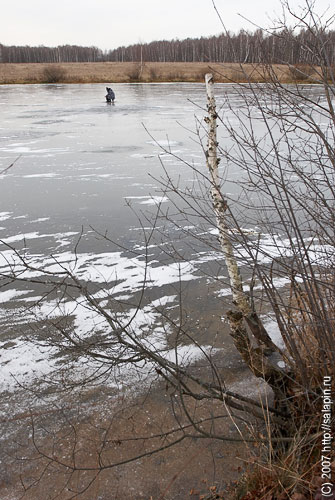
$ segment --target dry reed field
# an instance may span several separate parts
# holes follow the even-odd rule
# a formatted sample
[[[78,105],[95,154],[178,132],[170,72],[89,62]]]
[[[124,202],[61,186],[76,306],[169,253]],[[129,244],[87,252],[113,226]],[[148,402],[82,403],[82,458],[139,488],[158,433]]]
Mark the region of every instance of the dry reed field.
[[[6,63],[0,64],[0,84],[66,83],[139,82],[172,82],[176,81],[195,82],[204,82],[204,75],[208,72],[213,72],[216,76],[216,81],[223,82],[245,81],[249,79],[256,82],[266,81],[265,70],[261,65],[230,63],[169,63],[130,63],[98,62],[100,63],[55,63],[51,64],[43,63]],[[277,65],[273,67],[282,82],[292,81],[292,76],[286,66]]]

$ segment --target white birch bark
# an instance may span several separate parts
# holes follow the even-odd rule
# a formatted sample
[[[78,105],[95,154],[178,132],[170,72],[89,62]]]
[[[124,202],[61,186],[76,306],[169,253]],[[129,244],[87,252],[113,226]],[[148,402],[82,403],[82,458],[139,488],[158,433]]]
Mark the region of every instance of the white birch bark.
[[[225,215],[227,208],[227,203],[221,192],[218,168],[219,161],[217,157],[217,136],[216,131],[217,127],[216,120],[216,107],[213,86],[214,83],[212,74],[206,74],[206,86],[208,102],[208,138],[207,165],[210,175],[210,180],[212,185],[211,192],[213,207],[216,218],[219,235],[220,246],[224,254],[228,272],[234,302],[243,315],[248,314],[252,312],[247,295],[244,293],[242,281],[230,238]]]
[[[230,282],[234,303],[242,315],[239,327],[235,325],[234,330],[238,329],[242,329],[246,332],[243,322],[245,320],[253,335],[261,346],[265,347],[272,352],[279,350],[272,341],[255,311],[252,309],[248,295],[244,292],[242,280],[237,262],[232,245],[226,217],[226,212],[228,207],[227,202],[221,192],[220,181],[218,169],[219,160],[217,156],[217,139],[216,106],[213,88],[214,80],[212,74],[206,74],[206,81],[208,117],[206,120],[208,123],[208,137],[207,166],[209,171],[211,184],[211,195],[213,207],[216,218],[220,245],[224,255]]]

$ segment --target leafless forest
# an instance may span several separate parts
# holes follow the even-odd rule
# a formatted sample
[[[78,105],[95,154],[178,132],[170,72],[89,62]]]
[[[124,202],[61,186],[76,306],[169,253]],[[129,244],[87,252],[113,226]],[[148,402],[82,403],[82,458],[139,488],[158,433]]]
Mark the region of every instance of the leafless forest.
[[[312,30],[304,29],[296,30],[285,27],[281,30],[275,30],[267,32],[259,29],[252,32],[241,30],[238,34],[224,33],[217,36],[180,40],[176,39],[169,41],[165,40],[119,47],[108,51],[103,51],[97,47],[84,47],[73,45],[66,45],[54,47],[7,46],[0,44],[0,63],[55,63],[78,62],[141,62],[218,62],[241,63],[263,63],[270,62],[274,64],[315,64],[315,35]],[[324,52],[329,64],[335,64],[335,31],[326,29],[322,34],[322,41]]]

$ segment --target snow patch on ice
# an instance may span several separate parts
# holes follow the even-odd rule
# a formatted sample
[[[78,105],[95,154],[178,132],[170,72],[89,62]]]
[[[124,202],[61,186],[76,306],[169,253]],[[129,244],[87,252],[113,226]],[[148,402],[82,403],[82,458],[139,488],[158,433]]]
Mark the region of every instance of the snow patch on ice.
[[[274,318],[262,318],[264,323],[264,326],[269,335],[274,343],[281,349],[285,349],[285,345],[277,322]]]
[[[50,172],[51,173],[45,173],[31,174],[23,175],[22,178],[53,178],[58,176],[58,174]]]
[[[0,303],[5,303],[17,297],[28,294],[30,292],[26,291],[20,291],[15,289],[11,289],[6,291],[0,292]]]
[[[0,212],[0,221],[3,221],[9,219],[11,216],[12,212]]]
[[[129,196],[123,197],[126,199],[133,200],[140,200],[142,199],[143,201],[138,202],[143,205],[157,205],[161,203],[164,203],[169,201],[168,197],[164,196],[152,196],[149,195],[145,196]]]
[[[44,222],[45,221],[50,220],[50,217],[44,217],[36,219],[30,221],[30,223]]]
[[[5,244],[10,244],[24,240],[29,240],[41,238],[53,238],[62,246],[70,243],[66,238],[73,236],[78,234],[78,232],[53,233],[47,234],[41,234],[37,231],[33,232],[20,234],[14,236],[2,238],[0,241]]]
[[[15,346],[8,348],[4,348],[5,344],[3,342],[0,346],[0,355],[1,377],[0,386],[1,390],[14,390],[18,383],[23,384],[28,384],[32,382],[35,377],[41,378],[55,369],[54,363],[51,359],[52,349],[32,344],[22,338],[16,340]]]

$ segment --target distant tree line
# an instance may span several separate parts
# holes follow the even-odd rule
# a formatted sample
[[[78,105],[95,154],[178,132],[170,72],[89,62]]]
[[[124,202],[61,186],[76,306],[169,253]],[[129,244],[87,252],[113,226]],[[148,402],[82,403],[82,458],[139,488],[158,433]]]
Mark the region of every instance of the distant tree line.
[[[228,33],[210,37],[192,38],[181,40],[176,39],[171,41],[165,40],[119,47],[113,50],[103,51],[96,47],[84,47],[69,45],[54,47],[5,46],[0,44],[0,61],[4,63],[20,63],[39,62],[43,63],[82,62],[99,62],[103,61],[120,62],[227,62],[252,63],[269,62],[279,64],[283,62],[292,64],[307,63],[314,63],[314,54],[315,36],[312,30],[301,30],[297,33],[287,29],[267,35],[260,28],[252,33],[242,30],[237,34]],[[335,30],[328,30],[323,33],[323,41],[327,58],[327,65],[335,65]]]
[[[73,45],[66,45],[54,47],[50,47],[40,46],[36,47],[24,46],[7,46],[0,44],[0,62],[5,63],[55,63],[78,62],[94,62],[101,61],[103,53],[98,47],[84,47]]]
[[[315,44],[313,32],[302,30],[297,34],[287,30],[271,35],[265,35],[260,28],[253,33],[241,31],[237,34],[223,34],[206,38],[204,37],[192,39],[165,41],[157,41],[146,44],[137,44],[126,47],[120,47],[104,54],[105,60],[110,61],[126,62],[143,60],[149,62],[153,61],[160,62],[226,62],[249,63],[269,62],[279,64],[283,62],[292,64],[305,63],[314,63],[313,57],[315,53],[312,49]],[[335,61],[335,31],[324,32],[324,43],[327,48],[328,64],[334,65]]]

